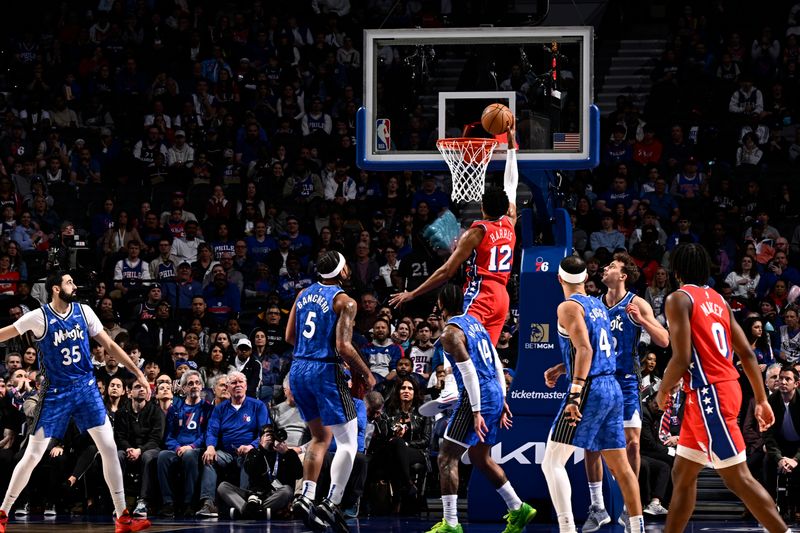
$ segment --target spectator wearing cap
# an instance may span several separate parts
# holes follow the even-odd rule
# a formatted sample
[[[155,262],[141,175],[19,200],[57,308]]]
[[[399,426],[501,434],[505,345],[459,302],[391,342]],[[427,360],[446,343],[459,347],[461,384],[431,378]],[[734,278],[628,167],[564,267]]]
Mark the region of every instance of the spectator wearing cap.
[[[174,191],[171,196],[171,202],[169,208],[161,213],[160,220],[162,226],[166,227],[169,219],[173,214],[176,209],[180,211],[180,219],[185,223],[191,220],[197,221],[197,218],[194,213],[184,209],[185,205],[185,194],[181,191]]]
[[[398,260],[404,260],[413,250],[408,238],[401,230],[395,230],[392,234],[392,243],[397,253]]]
[[[157,282],[149,286],[145,300],[136,306],[133,316],[136,320],[143,321],[149,320],[155,318],[157,304],[162,300],[162,291],[160,286]]]
[[[117,262],[114,268],[114,283],[115,291],[118,291],[119,296],[125,296],[130,290],[138,291],[142,288],[142,282],[150,280],[150,273],[149,266],[140,257],[141,246],[139,240],[130,240],[127,246],[127,257],[122,259]]]
[[[603,214],[601,220],[601,229],[590,234],[590,247],[592,251],[596,253],[600,249],[604,249],[611,253],[617,250],[625,250],[625,238],[623,234],[614,227],[613,215],[609,212]]]
[[[183,171],[192,167],[195,155],[193,147],[186,142],[186,134],[184,130],[178,129],[174,135],[175,139],[174,143],[167,152],[167,165],[172,169],[178,171]]]
[[[185,261],[191,263],[197,261],[197,252],[199,244],[205,242],[202,238],[198,236],[199,230],[199,226],[196,220],[190,220],[185,223],[185,237],[180,237],[175,239],[172,244],[171,254],[177,262],[181,262]]]
[[[238,341],[235,346],[236,353],[231,362],[235,369],[245,375],[247,379],[247,396],[257,398],[262,376],[261,365],[253,356],[252,342],[248,339],[244,338]]]
[[[215,318],[217,324],[221,325],[229,318],[237,316],[241,309],[241,293],[237,285],[228,281],[226,273],[221,265],[216,265],[212,270],[212,282],[203,289],[203,296],[208,304],[208,313]]]
[[[193,279],[192,275],[191,266],[188,262],[182,262],[177,268],[175,279],[163,283],[163,298],[175,307],[177,315],[183,318],[187,318],[191,310],[193,297],[202,296],[202,287],[201,283]]]
[[[335,172],[331,175],[324,177],[324,196],[325,200],[331,201],[338,205],[344,205],[346,202],[355,200],[356,196],[357,188],[355,180],[349,175],[350,167],[346,160],[340,159],[335,162]]]
[[[511,326],[507,324],[502,328],[496,349],[498,356],[504,367],[509,368],[516,368],[517,360],[517,349],[516,342],[512,342],[513,335]]]
[[[412,211],[416,211],[421,201],[427,203],[431,213],[434,217],[438,215],[442,209],[449,207],[449,199],[446,194],[437,187],[435,175],[428,173],[423,176],[422,185],[419,190],[414,193],[411,205]]]

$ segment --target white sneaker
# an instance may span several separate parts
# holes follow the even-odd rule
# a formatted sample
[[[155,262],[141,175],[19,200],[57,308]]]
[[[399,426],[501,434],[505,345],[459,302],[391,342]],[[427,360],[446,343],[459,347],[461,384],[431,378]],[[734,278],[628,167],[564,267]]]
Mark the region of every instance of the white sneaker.
[[[23,506],[19,508],[18,508],[14,511],[15,516],[28,516],[30,512],[30,508],[28,503],[27,503]]]
[[[139,499],[135,508],[132,515],[137,518],[147,518],[147,505],[144,499]]]
[[[45,509],[44,514],[45,517],[55,517],[57,516],[57,512],[56,507],[55,505],[50,505]]]
[[[654,516],[662,516],[668,514],[668,510],[661,505],[660,503],[656,502],[651,502],[643,509],[643,513]]]

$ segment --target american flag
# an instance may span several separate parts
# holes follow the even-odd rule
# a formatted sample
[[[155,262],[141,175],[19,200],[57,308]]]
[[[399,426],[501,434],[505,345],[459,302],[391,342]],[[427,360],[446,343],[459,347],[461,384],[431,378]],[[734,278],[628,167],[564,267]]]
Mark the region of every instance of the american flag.
[[[556,152],[574,152],[580,149],[580,133],[553,133],[553,150]]]

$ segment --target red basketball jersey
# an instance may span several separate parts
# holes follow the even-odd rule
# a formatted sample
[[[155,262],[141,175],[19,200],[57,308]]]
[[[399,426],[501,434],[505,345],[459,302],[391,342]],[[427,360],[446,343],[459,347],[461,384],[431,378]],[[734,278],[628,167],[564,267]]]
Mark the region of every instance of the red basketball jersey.
[[[690,366],[684,377],[684,390],[688,391],[702,388],[707,385],[721,382],[738,380],[738,373],[733,364],[733,350],[731,340],[730,310],[721,295],[707,286],[683,285],[680,290],[689,296],[692,302],[691,329],[692,352]]]
[[[466,287],[475,282],[494,281],[506,287],[510,275],[513,263],[513,256],[516,239],[513,225],[507,216],[503,216],[494,221],[484,220],[478,220],[472,223],[471,228],[480,227],[484,228],[485,234],[482,241],[476,248],[468,261]]]

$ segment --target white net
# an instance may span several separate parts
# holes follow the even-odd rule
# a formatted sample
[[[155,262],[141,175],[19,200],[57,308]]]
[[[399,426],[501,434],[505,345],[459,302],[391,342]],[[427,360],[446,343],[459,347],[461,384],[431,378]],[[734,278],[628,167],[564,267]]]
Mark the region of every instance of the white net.
[[[447,163],[452,175],[452,185],[451,198],[456,202],[480,201],[484,192],[486,170],[494,149],[499,144],[495,139],[473,138],[445,138],[437,140],[437,146],[443,157]]]

